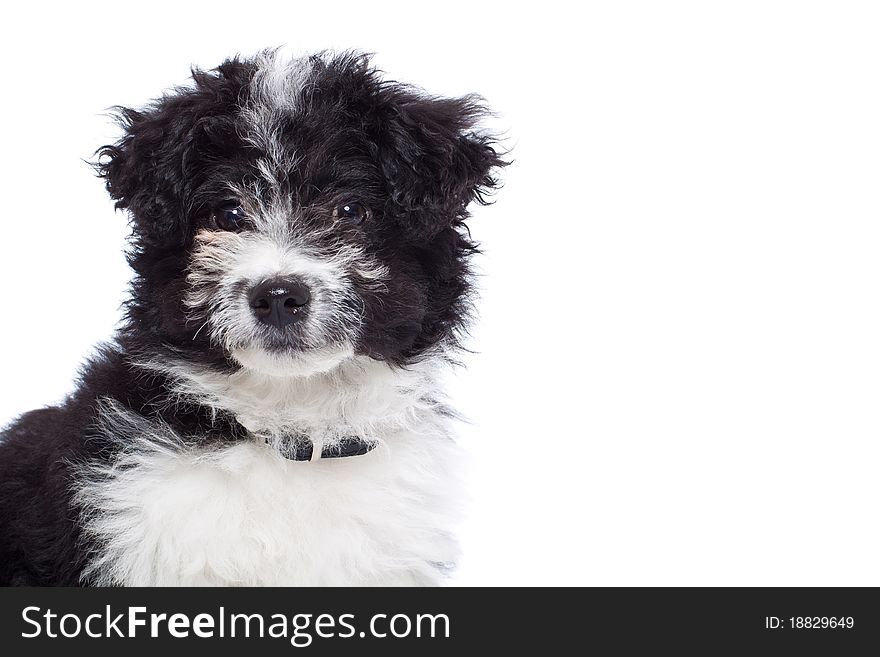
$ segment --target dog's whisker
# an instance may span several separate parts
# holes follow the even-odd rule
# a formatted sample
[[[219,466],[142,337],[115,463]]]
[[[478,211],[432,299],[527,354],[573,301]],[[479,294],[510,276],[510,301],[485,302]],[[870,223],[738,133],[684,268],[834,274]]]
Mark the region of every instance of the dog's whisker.
[[[205,320],[205,321],[197,330],[193,335],[192,340],[195,341],[200,331],[207,326],[210,320]]]

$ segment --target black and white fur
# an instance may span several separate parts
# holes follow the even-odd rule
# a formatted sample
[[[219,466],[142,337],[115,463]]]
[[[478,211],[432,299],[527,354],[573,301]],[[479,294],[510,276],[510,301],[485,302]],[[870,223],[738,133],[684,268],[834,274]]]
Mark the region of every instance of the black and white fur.
[[[125,319],[117,337],[84,367],[77,389],[62,405],[29,412],[7,428],[0,443],[0,583],[39,585],[392,585],[438,583],[456,560],[457,475],[461,459],[448,427],[455,414],[444,404],[440,381],[468,316],[469,260],[476,248],[465,227],[468,205],[496,187],[494,171],[505,164],[490,137],[475,130],[485,110],[477,97],[441,99],[381,78],[365,56],[352,53],[288,59],[271,50],[249,59],[231,59],[212,71],[193,71],[193,84],[173,90],[143,110],[119,109],[125,136],[101,150],[97,168],[118,208],[128,209],[134,230],[128,258],[135,273]],[[276,277],[301,281],[312,294],[295,322],[280,329],[257,321],[247,292]],[[378,447],[358,457],[293,461],[288,452],[307,436],[317,453],[353,435]]]

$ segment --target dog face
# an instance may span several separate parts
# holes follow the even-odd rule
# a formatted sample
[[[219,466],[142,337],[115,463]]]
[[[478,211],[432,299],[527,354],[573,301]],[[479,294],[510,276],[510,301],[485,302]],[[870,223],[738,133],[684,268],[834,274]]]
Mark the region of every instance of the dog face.
[[[151,342],[134,346],[229,368],[243,367],[274,375],[304,375],[327,370],[356,354],[404,365],[436,348],[453,345],[466,317],[470,255],[475,249],[464,224],[468,205],[496,187],[493,170],[504,165],[488,137],[472,132],[485,111],[476,98],[442,99],[428,97],[406,86],[382,81],[363,55],[322,56],[286,61],[271,52],[249,60],[232,59],[211,72],[194,71],[192,88],[177,89],[143,111],[120,109],[125,135],[116,145],[104,147],[97,167],[118,207],[129,209],[133,223],[133,244],[129,257],[136,274],[123,340]]]

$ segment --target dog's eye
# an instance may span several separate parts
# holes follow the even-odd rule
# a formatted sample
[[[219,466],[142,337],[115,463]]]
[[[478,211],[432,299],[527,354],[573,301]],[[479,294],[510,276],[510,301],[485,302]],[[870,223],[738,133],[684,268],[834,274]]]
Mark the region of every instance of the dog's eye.
[[[355,224],[360,224],[371,216],[371,211],[360,203],[353,202],[343,204],[336,207],[333,213],[334,219],[344,219]]]
[[[245,217],[245,213],[242,207],[237,205],[230,204],[219,207],[212,212],[212,220],[218,229],[226,231],[235,231],[241,229]]]

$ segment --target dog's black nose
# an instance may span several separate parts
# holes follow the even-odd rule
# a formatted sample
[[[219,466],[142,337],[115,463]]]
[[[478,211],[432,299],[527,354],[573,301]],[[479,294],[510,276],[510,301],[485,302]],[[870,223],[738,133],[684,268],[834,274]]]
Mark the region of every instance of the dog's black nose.
[[[280,329],[300,319],[304,314],[304,308],[310,300],[310,293],[308,287],[298,280],[291,278],[267,280],[252,289],[249,295],[249,303],[255,315],[261,322],[272,325]]]

